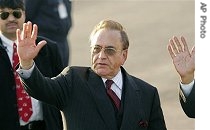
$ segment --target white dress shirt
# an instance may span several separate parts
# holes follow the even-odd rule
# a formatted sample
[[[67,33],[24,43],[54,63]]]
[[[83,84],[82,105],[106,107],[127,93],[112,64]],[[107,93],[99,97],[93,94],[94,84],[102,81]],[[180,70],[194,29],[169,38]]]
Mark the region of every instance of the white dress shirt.
[[[183,92],[186,97],[189,96],[190,93],[192,89],[195,82],[194,79],[191,83],[187,84],[182,84],[180,81],[181,88]]]
[[[111,89],[113,90],[120,100],[121,100],[122,90],[123,83],[123,79],[122,75],[121,70],[120,70],[117,75],[113,78],[110,80],[113,80],[114,83],[111,85]],[[103,81],[105,86],[106,86],[105,83],[105,81],[108,79],[102,78]]]

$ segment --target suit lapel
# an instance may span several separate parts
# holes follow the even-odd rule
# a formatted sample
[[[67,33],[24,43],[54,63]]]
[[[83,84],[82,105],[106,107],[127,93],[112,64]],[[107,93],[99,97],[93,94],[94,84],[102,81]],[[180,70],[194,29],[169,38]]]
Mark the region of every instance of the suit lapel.
[[[106,92],[103,81],[102,81],[101,77],[100,77],[97,75],[91,70],[90,71],[90,75],[88,79],[88,85],[92,94],[92,96],[95,102],[99,112],[102,118],[107,126],[108,129],[113,130],[117,130],[117,125],[115,117],[115,112],[113,107],[111,103],[111,102],[106,94]]]
[[[12,68],[11,61],[10,63],[9,57],[6,51],[6,48],[3,46],[1,38],[0,39],[0,60],[2,63],[6,63],[7,65],[5,66],[9,66],[7,67]]]
[[[137,128],[139,124],[138,123],[145,118],[144,111],[144,106],[142,96],[142,92],[139,86],[138,88],[136,84],[133,80],[125,71],[124,76],[124,87],[124,104],[123,102],[124,107],[123,112],[123,116],[121,128],[120,130],[136,129]]]

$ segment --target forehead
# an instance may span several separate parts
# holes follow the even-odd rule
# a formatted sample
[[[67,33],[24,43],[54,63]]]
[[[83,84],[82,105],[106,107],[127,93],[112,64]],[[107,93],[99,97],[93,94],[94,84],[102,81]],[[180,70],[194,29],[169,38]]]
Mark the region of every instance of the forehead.
[[[9,12],[15,10],[22,10],[18,8],[17,9],[5,8],[0,8],[0,12],[5,11]]]
[[[121,36],[119,31],[115,30],[102,29],[98,31],[97,31],[93,37],[92,36],[91,42],[91,46],[95,45],[106,46],[120,46],[122,45],[121,40]]]

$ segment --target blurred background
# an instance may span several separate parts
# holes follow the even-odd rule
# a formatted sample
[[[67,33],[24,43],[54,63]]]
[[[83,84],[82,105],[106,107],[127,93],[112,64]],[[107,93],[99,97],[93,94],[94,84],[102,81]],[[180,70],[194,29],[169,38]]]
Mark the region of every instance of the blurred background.
[[[195,130],[195,120],[187,117],[181,108],[178,97],[179,77],[173,65],[169,54],[167,50],[167,46],[169,39],[173,36],[184,36],[191,49],[195,42],[195,0],[72,0],[72,10],[73,26],[69,34],[71,52],[70,57],[70,64],[80,66],[90,66],[90,45],[88,41],[90,33],[96,24],[103,19],[111,19],[120,22],[126,29],[129,37],[130,43],[128,58],[124,66],[129,73],[148,82],[157,88],[159,92],[162,107],[166,123],[168,130]]]

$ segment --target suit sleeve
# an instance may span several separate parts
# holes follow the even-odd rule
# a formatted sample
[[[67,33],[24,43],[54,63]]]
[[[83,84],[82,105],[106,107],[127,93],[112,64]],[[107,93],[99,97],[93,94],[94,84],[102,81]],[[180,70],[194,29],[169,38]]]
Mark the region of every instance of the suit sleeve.
[[[180,89],[179,93],[179,97],[182,108],[186,115],[190,118],[195,118],[195,84],[194,84],[192,89],[188,97],[186,97],[183,93],[181,89]]]
[[[59,75],[53,78],[46,77],[41,73],[37,67],[36,65],[33,70],[31,76],[27,79],[20,78],[23,81],[25,89],[28,93],[31,96],[39,100],[47,103],[52,105],[56,107],[60,110],[62,110],[63,106],[65,106],[68,99],[72,94],[71,95],[72,89],[72,81],[75,79],[72,79],[72,74],[67,74],[70,73],[71,73],[70,67],[66,67]],[[63,76],[66,75],[68,76]],[[68,77],[68,81],[67,79]]]

